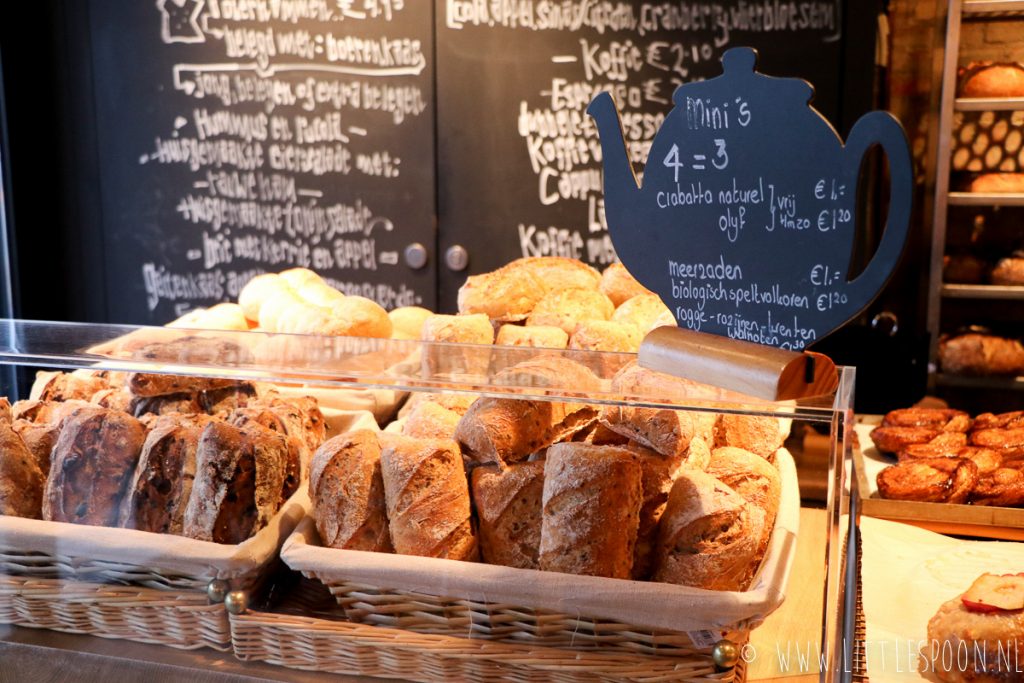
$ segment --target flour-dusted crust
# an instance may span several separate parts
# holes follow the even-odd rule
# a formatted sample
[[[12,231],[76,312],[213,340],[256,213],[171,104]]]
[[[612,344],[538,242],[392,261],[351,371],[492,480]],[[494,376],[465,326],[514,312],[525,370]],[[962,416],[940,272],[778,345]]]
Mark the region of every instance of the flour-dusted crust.
[[[516,463],[504,469],[493,467],[477,467],[472,472],[472,494],[479,522],[479,534],[482,560],[488,563],[528,569],[538,569],[542,521],[544,474],[545,463],[541,461]]]

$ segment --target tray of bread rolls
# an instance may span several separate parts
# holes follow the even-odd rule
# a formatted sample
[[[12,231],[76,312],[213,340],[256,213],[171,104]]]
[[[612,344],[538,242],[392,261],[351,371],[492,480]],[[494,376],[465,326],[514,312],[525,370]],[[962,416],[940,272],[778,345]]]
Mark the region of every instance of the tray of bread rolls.
[[[892,411],[885,416],[865,417],[855,428],[861,448],[854,451],[854,464],[862,510],[865,515],[909,523],[938,532],[1012,540],[1024,540],[1024,412],[970,414],[954,409],[911,408]]]

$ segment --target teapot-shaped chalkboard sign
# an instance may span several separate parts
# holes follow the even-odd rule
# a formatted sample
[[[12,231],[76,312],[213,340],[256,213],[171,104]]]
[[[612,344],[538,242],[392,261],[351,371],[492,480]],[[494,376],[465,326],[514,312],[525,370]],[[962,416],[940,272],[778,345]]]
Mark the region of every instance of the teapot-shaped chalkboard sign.
[[[755,71],[756,52],[748,48],[732,48],[723,55],[724,74],[706,81],[684,84],[674,92],[674,106],[650,147],[641,187],[636,180],[613,98],[607,93],[598,94],[587,110],[597,123],[604,160],[605,215],[616,252],[629,271],[648,288],[659,294],[675,315],[681,327],[798,351],[833,331],[864,309],[882,289],[903,251],[908,229],[912,184],[910,154],[902,127],[888,112],[866,113],[854,126],[845,146],[836,131],[810,104],[814,88],[804,80],[768,77]],[[848,275],[855,240],[857,185],[863,155],[877,143],[887,155],[891,189],[887,223],[879,247],[867,267],[852,280]]]

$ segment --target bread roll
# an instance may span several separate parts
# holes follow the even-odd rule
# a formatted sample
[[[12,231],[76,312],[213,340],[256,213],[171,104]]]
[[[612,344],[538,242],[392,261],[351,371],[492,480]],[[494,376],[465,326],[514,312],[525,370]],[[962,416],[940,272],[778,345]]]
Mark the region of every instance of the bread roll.
[[[8,421],[0,422],[0,514],[35,519],[40,519],[42,515],[42,502],[44,490],[45,475],[39,466],[36,456],[30,451]]]
[[[641,294],[626,301],[617,307],[611,318],[612,321],[633,325],[639,332],[642,337],[656,327],[664,325],[676,325],[675,320],[671,312],[658,296],[654,294]]]
[[[292,290],[290,286],[276,274],[266,273],[254,277],[242,288],[239,294],[239,303],[246,318],[251,321],[259,321],[260,310],[265,302],[280,292]]]
[[[205,415],[170,415],[157,418],[144,442],[138,463],[129,481],[119,514],[119,526],[158,533],[181,534],[185,510],[190,497],[196,470],[196,453],[200,437],[205,427],[213,418]]]
[[[636,280],[621,263],[613,263],[607,267],[602,274],[599,289],[603,293],[618,307],[626,301],[638,295],[651,294],[651,292]]]
[[[763,554],[771,537],[781,497],[781,479],[777,469],[762,457],[745,450],[733,447],[724,447],[713,450],[706,472],[731,488],[749,503],[758,507],[764,512],[764,527],[759,547],[759,551]]]
[[[241,383],[226,387],[198,392],[197,399],[203,412],[212,415],[226,415],[237,409],[258,401],[258,390],[255,384],[251,382],[241,382]]]
[[[969,333],[945,339],[939,342],[938,356],[941,368],[945,372],[953,374],[982,375],[1014,375],[1024,373],[1024,348],[1020,341],[976,333]]]
[[[1013,286],[1024,285],[1024,256],[1016,256],[1014,257],[1007,257],[999,260],[991,272],[990,277],[992,285],[1002,285]]]
[[[552,290],[538,302],[527,319],[527,326],[552,326],[559,327],[568,334],[572,334],[579,323],[588,320],[608,320],[614,312],[614,306],[608,297],[593,289],[572,288],[566,289]]]
[[[982,98],[1024,97],[1024,67],[1017,64],[996,64],[978,70],[967,78],[962,87],[962,97]]]
[[[331,306],[331,313],[344,324],[344,336],[379,338],[390,338],[392,331],[392,323],[385,310],[374,301],[360,296],[348,296]]]
[[[435,342],[478,344],[488,345],[493,343],[494,337],[494,331],[488,318],[484,315],[477,314],[469,315],[451,315],[433,314],[424,320],[421,330],[421,340]]]
[[[426,402],[435,403],[441,407],[456,412],[459,416],[464,415],[472,404],[477,398],[477,394],[465,393],[447,393],[413,392],[409,399],[399,411],[398,418],[407,417],[417,405]]]
[[[60,424],[35,423],[27,420],[19,419],[9,423],[32,454],[44,478],[48,475],[50,468],[51,452],[55,445],[60,432]]]
[[[80,408],[96,407],[92,404],[79,400],[71,400],[59,402],[52,401],[21,400],[11,406],[12,421],[25,420],[38,424],[59,425],[70,415]]]
[[[608,446],[595,446],[583,443],[561,443],[549,447],[545,461],[541,542],[539,554],[539,566],[541,570],[628,579],[631,574],[643,495],[641,466],[629,450]]]
[[[706,473],[683,468],[672,488],[667,505],[661,519],[656,552],[656,564],[653,580],[713,590],[741,591],[746,589],[757,569],[760,559],[759,549],[765,524],[763,511],[747,502],[728,486]]]
[[[730,446],[747,450],[773,463],[776,450],[781,448],[784,440],[777,420],[770,417],[743,415],[722,414],[716,419],[714,444],[715,449]]]
[[[481,314],[491,319],[510,322],[525,320],[536,305],[546,292],[544,284],[536,277],[526,270],[516,270],[509,265],[492,272],[468,277],[458,292],[458,310],[460,314]]]
[[[309,281],[294,287],[296,292],[303,300],[312,305],[329,309],[346,297],[343,293],[319,279]]]
[[[642,476],[642,503],[639,513],[639,521],[632,573],[633,579],[647,579],[652,571],[658,524],[667,504],[668,496],[679,470],[683,465],[683,459],[666,457],[634,442],[628,448],[636,457],[641,466]]]
[[[294,267],[280,272],[279,277],[293,289],[297,291],[309,284],[325,284],[322,278],[316,273],[308,268]]]
[[[969,191],[976,193],[1015,193],[1024,192],[1024,173],[991,173],[981,175],[974,179],[969,186]]]
[[[499,466],[524,460],[531,454],[581,429],[594,419],[596,411],[586,406],[556,402],[480,397],[459,421],[455,429],[455,438],[466,450],[466,457],[477,464],[494,464]],[[566,406],[572,406],[571,412],[566,412]]]
[[[319,448],[313,458],[310,475],[309,488],[315,522],[322,541],[327,547],[382,552],[393,552],[389,533],[383,481],[381,473],[381,446],[376,432],[369,430],[357,430],[330,439]]]
[[[637,353],[643,337],[634,325],[614,321],[594,320],[588,320],[579,323],[573,332],[569,344],[569,348],[582,350],[627,353]],[[615,371],[620,368],[608,368]]]
[[[275,317],[273,331],[278,333],[329,336],[342,336],[344,332],[344,324],[336,318],[330,309],[303,300],[291,303],[282,309]],[[292,295],[286,295],[282,297],[276,297],[265,307],[269,310],[281,302],[286,300]]]
[[[495,384],[533,389],[556,388],[561,395],[567,393],[585,397],[602,390],[601,380],[586,366],[578,362],[555,355],[545,355],[539,354],[527,360],[495,372],[494,379]],[[573,403],[564,410],[571,412]]]
[[[506,267],[513,272],[520,275],[527,273],[537,279],[542,285],[547,293],[568,289],[576,288],[596,290],[600,283],[601,275],[597,270],[577,259],[554,256],[543,256],[539,257],[524,257],[511,262]]]
[[[473,498],[479,521],[479,532],[482,560],[488,563],[535,570],[539,565],[538,556],[541,537],[545,462],[526,462],[514,464],[507,468],[481,467],[474,469],[471,476]]]
[[[506,324],[500,327],[495,343],[502,346],[518,346],[563,349],[567,347],[569,336],[562,328],[551,326],[529,325],[525,326]]]
[[[283,504],[289,459],[288,443],[285,437],[257,424],[236,427],[225,422],[213,421],[204,428],[197,447],[195,480],[183,520],[183,535],[200,540],[231,544],[240,543],[265,527]]]
[[[280,332],[282,319],[290,309],[297,307],[312,306],[306,302],[291,288],[280,288],[262,301],[258,314],[258,322],[261,329],[268,332]]]
[[[59,436],[51,454],[51,466],[42,507],[43,518],[47,520],[104,526],[116,526],[122,497],[135,469],[146,435],[146,430],[142,423],[127,414],[93,406],[78,409],[65,419]]]
[[[425,308],[414,306],[398,307],[387,313],[392,323],[392,337],[397,339],[420,340],[423,323],[433,312]]]
[[[681,410],[642,408],[629,405],[603,406],[600,415],[600,421],[607,428],[641,444],[667,457],[680,458],[686,453],[693,437],[693,422],[689,413]]]
[[[381,467],[392,543],[397,553],[403,554],[472,561],[478,560],[478,549],[471,523],[471,507],[467,481],[458,445],[452,440],[416,439],[390,436],[381,453]]]
[[[102,378],[91,375],[74,373],[39,371],[30,391],[30,400],[49,401],[63,401],[74,400],[87,401],[98,391],[108,387],[107,383]]]
[[[402,427],[402,435],[417,438],[453,439],[456,428],[461,418],[460,414],[433,402],[419,402],[405,417]]]

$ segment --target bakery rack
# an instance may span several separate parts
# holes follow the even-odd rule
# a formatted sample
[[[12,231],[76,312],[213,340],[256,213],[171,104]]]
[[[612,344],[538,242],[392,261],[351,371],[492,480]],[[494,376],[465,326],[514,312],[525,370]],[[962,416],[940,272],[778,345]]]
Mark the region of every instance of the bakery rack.
[[[1024,22],[1024,0],[949,0],[947,8],[945,46],[941,69],[941,94],[938,123],[936,166],[933,208],[933,222],[927,316],[927,327],[931,340],[929,356],[930,366],[929,387],[954,387],[971,390],[998,389],[1015,391],[1024,389],[1024,377],[963,377],[938,372],[937,354],[939,336],[945,330],[943,304],[952,300],[975,300],[981,302],[1015,302],[1024,300],[1024,286],[946,284],[943,280],[943,259],[947,251],[949,207],[1005,208],[1016,211],[1024,206],[1024,193],[981,193],[950,191],[950,176],[956,170],[1024,172],[1024,144],[1018,149],[1002,149],[990,131],[997,125],[1012,131],[1024,130],[1024,97],[988,98],[957,97],[962,22],[1004,20]],[[976,134],[981,131],[984,144],[979,144]]]

